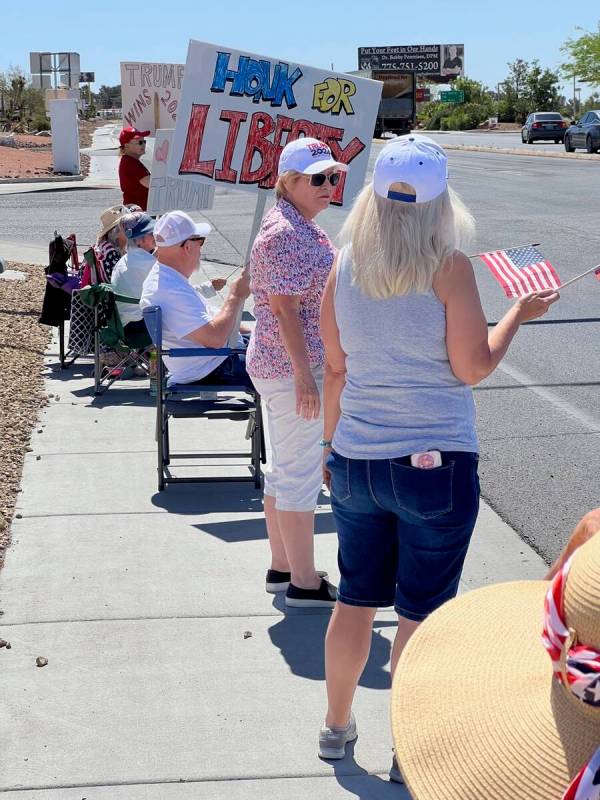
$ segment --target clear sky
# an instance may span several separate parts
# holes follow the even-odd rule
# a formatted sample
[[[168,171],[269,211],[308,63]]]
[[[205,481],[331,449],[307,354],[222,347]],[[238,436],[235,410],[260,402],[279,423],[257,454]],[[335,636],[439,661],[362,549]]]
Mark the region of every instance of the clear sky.
[[[114,85],[120,82],[119,61],[156,61],[184,63],[188,40],[192,38],[313,66],[329,67],[332,62],[338,72],[357,68],[357,46],[465,43],[465,74],[492,87],[507,76],[506,62],[521,58],[530,61],[537,57],[543,66],[554,69],[565,59],[559,48],[567,38],[577,35],[577,27],[595,31],[600,13],[592,3],[567,3],[557,0],[531,3],[526,0],[469,1],[465,0],[418,0],[412,3],[400,0],[332,0],[328,2],[281,0],[274,2],[267,0],[142,0],[127,3],[114,0],[82,0],[70,2],[0,0],[0,71],[14,64],[29,70],[29,51],[75,51],[81,54],[81,71],[95,71],[95,91],[102,84]],[[572,96],[572,83],[563,90],[567,96]],[[582,98],[590,91],[582,86]]]

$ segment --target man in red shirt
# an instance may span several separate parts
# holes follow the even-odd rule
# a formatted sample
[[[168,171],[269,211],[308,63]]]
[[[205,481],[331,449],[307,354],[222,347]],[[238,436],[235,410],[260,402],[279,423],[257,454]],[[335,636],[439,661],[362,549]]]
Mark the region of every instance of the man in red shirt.
[[[121,157],[119,165],[119,176],[120,186],[123,193],[123,205],[137,204],[143,211],[147,210],[148,190],[150,183],[150,172],[142,163],[140,159],[145,152],[146,142],[145,137],[149,135],[151,131],[140,131],[132,127],[125,127],[119,135]]]

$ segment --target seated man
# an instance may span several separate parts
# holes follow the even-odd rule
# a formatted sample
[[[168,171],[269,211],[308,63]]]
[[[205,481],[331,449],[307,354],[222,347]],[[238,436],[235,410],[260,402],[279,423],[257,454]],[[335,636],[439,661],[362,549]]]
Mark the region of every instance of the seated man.
[[[220,310],[214,314],[190,282],[190,277],[199,269],[201,248],[212,227],[206,223],[196,223],[183,211],[172,211],[159,218],[155,224],[154,235],[157,247],[157,260],[144,283],[140,303],[142,309],[153,305],[160,306],[162,311],[163,340],[166,348],[189,348],[194,347],[221,348],[227,346],[228,338],[238,322],[245,300],[250,295],[249,276],[247,268],[231,285],[229,294]],[[198,356],[182,358],[164,357],[169,373],[168,386],[184,383],[243,385],[251,387],[252,383],[246,371],[244,357],[235,354],[228,356]]]
[[[116,292],[122,295],[137,299],[141,297],[143,284],[156,260],[153,254],[155,249],[154,234],[154,220],[147,214],[143,212],[134,212],[123,219],[123,229],[127,238],[127,251],[116,264],[111,277],[111,282]],[[117,308],[127,336],[147,332],[139,305],[117,302]]]

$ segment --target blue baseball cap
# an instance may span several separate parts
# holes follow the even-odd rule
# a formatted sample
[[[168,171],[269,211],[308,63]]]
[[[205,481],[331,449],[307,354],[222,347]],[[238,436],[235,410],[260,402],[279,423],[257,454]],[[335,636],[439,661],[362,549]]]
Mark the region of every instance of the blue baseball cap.
[[[154,231],[155,221],[149,214],[143,214],[134,226],[130,228],[126,226],[125,232],[128,239],[134,239],[139,238]]]

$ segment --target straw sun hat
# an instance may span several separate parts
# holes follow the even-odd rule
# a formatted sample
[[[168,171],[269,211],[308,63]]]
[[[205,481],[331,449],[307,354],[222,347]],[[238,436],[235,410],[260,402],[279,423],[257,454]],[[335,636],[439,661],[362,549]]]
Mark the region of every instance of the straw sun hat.
[[[414,800],[600,800],[600,532],[576,551],[571,560],[552,582],[534,581],[498,584],[470,592],[446,604],[421,625],[403,652],[396,674],[392,697],[392,727],[398,763]]]
[[[131,207],[122,205],[116,205],[102,212],[100,216],[100,230],[97,237],[98,241],[117,225],[125,215],[131,212]]]

